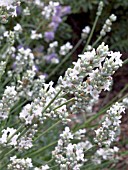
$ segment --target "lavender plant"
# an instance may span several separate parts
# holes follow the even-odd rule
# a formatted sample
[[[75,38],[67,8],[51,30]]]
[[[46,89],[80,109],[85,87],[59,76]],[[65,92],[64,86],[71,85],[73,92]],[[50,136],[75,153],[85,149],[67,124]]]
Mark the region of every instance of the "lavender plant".
[[[128,99],[127,95],[122,97],[116,103],[112,103],[109,107],[105,108],[104,114],[101,121],[97,123],[96,116],[98,113],[88,120],[88,115],[92,113],[94,104],[98,102],[100,93],[104,90],[111,91],[112,82],[112,76],[118,68],[122,66],[123,63],[120,52],[116,52],[110,51],[108,47],[104,42],[96,48],[91,47],[89,51],[85,51],[90,43],[93,32],[92,30],[84,49],[84,53],[80,54],[78,60],[74,62],[72,68],[68,68],[63,77],[61,75],[56,84],[51,81],[47,83],[46,80],[46,75],[39,73],[37,65],[41,60],[36,59],[34,52],[29,48],[23,46],[16,48],[15,44],[17,40],[20,41],[20,35],[23,31],[21,25],[17,23],[13,31],[4,30],[3,33],[1,46],[0,67],[1,72],[0,77],[1,78],[0,97],[0,170],[42,170],[53,169],[68,170],[93,169],[97,166],[103,166],[105,163],[110,164],[119,159],[118,154],[119,149],[114,142],[116,141],[120,133],[121,114],[124,113],[128,103]],[[59,60],[54,52],[59,45],[57,41],[50,42],[52,41],[54,36],[55,30],[41,34],[36,30],[32,30],[29,41],[24,42],[31,47],[30,43],[34,40],[38,40],[44,36],[45,41],[49,43],[47,47],[47,57],[44,53],[44,59],[58,64]],[[61,17],[67,13],[67,8],[65,9],[58,5],[58,2],[49,2],[48,6],[44,6],[43,2],[39,1],[28,1],[28,9],[26,6],[24,12],[26,16],[30,14],[29,5],[35,4],[44,9],[42,13],[45,16],[46,20],[52,15],[52,21],[61,22]],[[59,48],[59,53],[62,57],[67,54],[68,58],[72,53],[67,53],[74,47],[68,42]],[[72,124],[74,115],[78,118],[80,114],[84,114],[84,121],[76,127]],[[8,13],[8,6],[12,5],[15,1],[8,1],[5,3],[1,0],[0,5]],[[86,26],[82,33],[82,39],[86,39],[91,29]],[[101,2],[98,8],[97,17],[101,14],[103,4]],[[99,125],[92,128],[92,120]],[[3,46],[4,41],[6,45]],[[106,26],[108,23],[106,20]],[[96,21],[94,25],[96,27]],[[52,53],[53,57],[50,56]]]

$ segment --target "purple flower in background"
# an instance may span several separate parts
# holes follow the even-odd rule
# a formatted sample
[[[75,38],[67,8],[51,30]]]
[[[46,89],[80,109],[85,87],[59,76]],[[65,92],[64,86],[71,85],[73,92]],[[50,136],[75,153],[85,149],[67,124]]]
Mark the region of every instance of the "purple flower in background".
[[[24,46],[23,45],[19,45],[18,44],[17,49],[24,48]]]
[[[44,76],[45,80],[48,76],[48,74],[47,73],[43,73],[42,76]]]
[[[39,67],[36,65],[35,65],[32,67],[32,71],[33,69],[36,73],[37,72],[39,71]]]
[[[30,49],[29,46],[25,46],[20,44],[20,45],[17,46],[17,48],[18,50],[22,48],[24,48],[26,51],[26,49]]]
[[[45,47],[41,45],[39,46],[34,49],[34,51],[39,52],[41,52],[39,53],[43,52],[44,48]]]
[[[71,13],[71,8],[72,7],[68,6],[63,7],[59,5],[57,7],[56,5],[56,10],[55,14],[56,16],[60,16],[61,17],[70,13]]]
[[[54,36],[54,32],[50,31],[49,32],[45,32],[44,35],[45,41],[47,41],[48,42],[53,40],[55,35]]]
[[[51,22],[49,25],[49,28],[53,30],[54,33],[57,29],[59,25],[59,24],[55,22]]]
[[[66,6],[62,8],[61,12],[61,16],[67,15],[67,14],[71,13],[71,7],[70,6]]]
[[[62,19],[58,16],[54,15],[52,18],[52,22],[58,23],[58,24],[62,22]]]
[[[52,16],[51,20],[52,20],[50,24],[49,23],[49,27],[51,31],[45,32],[44,34],[44,38],[46,42],[49,42],[53,40],[55,35],[55,33],[59,25],[62,21],[62,20],[61,16],[62,17],[65,15],[70,13],[71,11],[71,10],[70,6],[67,6],[63,7],[59,5],[55,6],[55,11],[53,15]]]
[[[34,48],[33,52],[36,57],[41,57],[42,55],[43,49],[44,51],[44,46],[40,45],[41,46],[36,46],[38,47]]]
[[[13,62],[12,67],[13,70],[15,70],[17,66],[15,62]]]
[[[56,9],[55,14],[57,16],[61,16],[61,12],[62,8],[59,4],[57,7],[56,5]]]
[[[16,9],[16,11],[17,15],[21,15],[22,11],[22,10],[21,6],[17,6]]]
[[[55,63],[59,63],[59,61],[58,57],[56,53],[52,53],[46,56],[45,57],[45,61],[46,59],[47,63],[52,63],[50,62]]]

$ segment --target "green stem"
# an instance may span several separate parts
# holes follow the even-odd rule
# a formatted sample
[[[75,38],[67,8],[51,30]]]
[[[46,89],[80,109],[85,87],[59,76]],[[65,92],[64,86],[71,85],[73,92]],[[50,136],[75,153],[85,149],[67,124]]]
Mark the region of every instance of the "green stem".
[[[5,52],[5,51],[8,47],[8,43],[6,43],[1,50],[0,49],[1,54]]]
[[[6,157],[7,159],[7,156],[14,152],[16,149],[17,148],[14,148],[12,149],[8,152],[5,154],[4,155],[0,161],[1,163],[3,159],[4,160]],[[6,166],[5,164],[4,166]]]
[[[46,73],[52,68],[53,64],[54,63],[50,63],[48,67],[47,66],[46,70],[43,71]]]
[[[1,88],[5,88],[4,87],[8,82],[10,82],[11,78],[7,78],[3,83],[1,86]]]
[[[84,53],[91,40],[92,37],[97,23],[99,18],[99,15],[97,15],[94,22],[91,32],[88,38],[85,46],[82,52],[83,53]]]
[[[58,167],[60,165],[55,165],[51,167],[49,168],[52,169]]]
[[[127,90],[128,86],[128,84],[126,84],[124,88],[111,100],[105,107],[106,107],[114,103],[117,98],[121,96],[124,91]]]
[[[53,69],[51,73],[49,75],[47,79],[50,79],[56,72],[68,59],[76,50],[82,42],[83,40],[84,39],[80,39],[74,47],[71,52],[68,53],[62,60],[55,68],[56,69]]]
[[[5,158],[16,150],[16,148],[11,149],[9,152],[8,151],[5,155],[4,153],[4,157],[2,157],[1,161],[5,159],[3,158]],[[25,128],[20,134],[18,137],[18,139],[23,136],[21,135],[23,134],[29,129]],[[15,133],[15,134],[20,131],[21,127],[22,126],[24,125],[21,125],[17,130]],[[14,135],[14,133],[11,137],[11,138],[9,138],[8,142],[9,142]],[[4,166],[5,166],[5,165],[4,164]]]
[[[73,101],[75,101],[75,98],[70,98],[72,99],[68,100],[64,103],[60,105],[53,109],[53,111],[54,111],[63,106],[64,105],[65,105]]]
[[[123,61],[123,65],[127,64],[128,62],[128,57],[127,59]]]
[[[58,96],[61,92],[61,89],[55,96],[48,104],[43,110],[42,113],[43,114],[47,109],[54,101]]]
[[[51,163],[54,159],[53,158],[51,159],[45,163],[47,164]]]
[[[36,29],[36,26],[32,24],[25,24],[21,27],[25,28],[29,28]]]
[[[2,160],[8,156],[8,155],[12,153],[17,149],[15,148],[12,149],[7,153],[3,156]],[[8,165],[7,164],[10,162],[8,160],[1,168],[0,166],[0,170],[3,170],[4,167]],[[0,160],[0,162],[1,162],[1,161]]]
[[[60,120],[54,124],[41,134],[36,138],[35,137],[34,142],[38,140],[39,138],[52,129],[60,123],[61,121]],[[71,99],[60,105],[53,109],[53,111],[54,111],[63,106],[64,105],[65,105],[75,100],[73,97],[72,99]]]
[[[23,127],[23,125],[21,125],[16,131],[16,132],[9,137],[7,141],[8,144],[12,138],[13,138],[15,134],[18,134]]]
[[[101,111],[100,111],[95,115],[88,120],[85,124],[91,123],[91,122],[97,118],[106,111],[112,106],[114,102],[116,102],[115,100],[119,97],[120,97],[120,96],[128,87],[128,83],[114,98],[104,107],[103,107]],[[127,97],[128,94],[127,94],[121,98],[120,98],[116,101],[118,102],[122,100],[123,98]]]
[[[25,104],[27,100],[25,100],[25,101],[17,106],[17,107],[10,111],[9,115],[8,116],[8,117],[5,122],[4,127],[5,129],[5,125],[6,127],[9,123],[10,117],[12,113],[13,113],[19,108]],[[17,105],[19,102],[18,100]]]
[[[22,106],[29,100],[25,99],[22,103],[20,103],[17,107],[12,110],[11,109],[11,114],[21,107]]]
[[[34,139],[34,143],[35,142],[42,136],[46,133],[48,132],[56,126],[62,121],[60,120],[54,124],[41,134],[36,138]],[[54,111],[63,106],[64,105],[65,105],[75,100],[73,97],[72,99],[71,99],[60,105],[53,109]]]
[[[24,128],[18,137],[18,141],[22,136],[23,135],[24,135],[31,126],[29,127],[24,127]]]
[[[51,130],[61,122],[61,120],[58,121],[46,130],[42,133],[36,138],[32,141],[35,142],[42,136],[46,133],[50,131]]]
[[[88,127],[89,124],[94,120],[95,120],[101,115],[109,109],[113,104],[114,103],[111,104],[106,106],[96,114],[90,118],[83,124],[81,126],[80,125],[78,129],[77,127],[77,130],[83,128]],[[128,94],[127,94],[121,98],[116,102],[119,102],[123,100],[123,98],[124,98],[128,96]]]
[[[37,155],[36,156],[41,153],[41,152],[54,145],[58,142],[56,141],[53,142],[45,146],[34,152],[26,154],[25,157],[31,156],[30,157]]]
[[[18,120],[18,121],[10,125],[10,127],[13,127],[20,123],[20,120]]]
[[[92,44],[92,48],[93,47],[102,39],[102,36],[99,36],[96,41]]]
[[[120,152],[121,156],[125,156],[128,155],[128,151],[123,151],[125,152]]]
[[[44,109],[42,112],[43,114],[46,110],[53,102],[58,96],[60,94],[61,90],[60,90],[56,95],[48,104]],[[22,124],[17,130],[8,140],[8,143],[11,139],[16,133],[20,131],[23,126]],[[31,127],[26,127],[28,128],[24,128],[20,135],[19,134],[18,140],[27,130]],[[6,152],[6,156],[11,153],[12,153],[13,149],[7,153]],[[47,147],[46,146],[46,148],[47,148]]]
[[[11,149],[8,153],[7,152],[4,156],[4,158],[5,158],[16,150],[16,148]]]

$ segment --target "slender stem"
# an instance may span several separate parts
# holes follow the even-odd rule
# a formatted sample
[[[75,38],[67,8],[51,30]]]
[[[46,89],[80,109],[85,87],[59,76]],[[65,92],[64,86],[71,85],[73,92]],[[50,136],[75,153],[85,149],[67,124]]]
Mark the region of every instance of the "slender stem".
[[[102,36],[99,36],[96,41],[92,44],[92,48],[93,47],[102,39]]]
[[[0,150],[1,152],[0,156],[0,160],[2,160],[4,155],[8,152],[9,148],[5,147],[7,148],[2,148],[1,146]]]
[[[48,104],[43,110],[42,113],[44,113],[50,105],[51,105],[61,92],[61,89],[55,96]]]
[[[6,157],[7,159],[7,156],[14,152],[16,149],[17,148],[14,148],[12,149],[8,152],[5,154],[4,155],[0,161],[1,163],[3,159],[4,160]],[[5,165],[4,164],[4,166],[5,166]]]
[[[128,151],[122,151],[124,152],[120,152],[121,156],[123,156],[128,155]]]
[[[10,161],[8,161],[1,167],[0,165],[0,169],[3,170],[4,167],[7,166]]]
[[[113,103],[117,98],[119,96],[128,88],[128,84],[117,94],[119,95],[117,95],[104,107],[103,107],[101,111],[100,111],[95,115],[89,119],[87,119],[89,120],[85,122],[85,124],[80,126],[79,128],[85,127],[88,126],[89,122],[90,123],[97,118],[111,107]],[[124,96],[117,101],[118,102],[122,100],[123,98],[127,96],[126,94],[125,96]]]
[[[63,106],[64,105],[65,105],[73,101],[75,101],[75,98],[70,98],[72,99],[68,100],[64,103],[63,103],[52,110],[54,110],[54,111]]]
[[[13,124],[10,125],[10,127],[13,127],[21,122],[20,121],[18,118],[18,121]]]
[[[128,57],[127,59],[123,61],[123,65],[127,64],[128,62]]]
[[[58,142],[56,141],[53,142],[45,146],[34,152],[34,151],[31,153],[26,154],[25,157],[31,156],[35,156],[36,154],[36,156],[41,153],[41,152],[54,145]]]
[[[17,107],[12,110],[11,109],[11,113],[15,112],[15,111],[25,104],[28,100],[26,99],[21,103],[20,103]]]
[[[5,129],[5,125],[6,127],[8,123],[9,125],[9,120],[12,113],[13,113],[19,108],[25,104],[27,100],[23,101],[25,102],[19,104],[17,107],[10,111],[9,115],[8,116],[8,117],[5,122],[4,127]],[[19,102],[19,101],[18,100],[18,102]]]
[[[46,133],[48,132],[56,126],[62,121],[60,120],[58,121],[46,130],[38,136],[38,137],[33,140],[33,142],[35,142],[42,136]]]
[[[112,99],[108,104],[107,103],[105,107],[104,104],[104,102],[102,102],[101,107],[103,106],[103,108],[108,106],[115,102],[118,97],[121,97],[123,92],[128,88],[128,84],[126,84],[122,90],[113,98]],[[105,98],[105,100],[107,96],[108,98],[109,92]],[[90,116],[91,116],[91,115],[90,114]]]
[[[7,47],[8,47],[8,43],[6,43],[0,51],[2,52],[0,53],[4,53]]]
[[[27,131],[31,126],[29,127],[24,127],[24,128],[18,137],[18,141],[22,136],[22,135],[26,133]]]
[[[52,169],[59,166],[60,165],[55,165],[51,167],[49,168]]]
[[[60,120],[54,124],[42,133],[36,138],[33,140],[35,142],[36,141],[42,136],[46,133],[48,132],[56,126],[62,121]],[[65,105],[75,100],[73,97],[72,99],[71,99],[60,105],[53,109],[54,111],[63,106],[64,105]]]
[[[16,149],[17,148],[14,148],[12,149],[5,154],[4,153],[4,157],[2,157],[1,161],[5,159],[3,158],[6,158],[9,154],[13,153]],[[20,134],[18,137],[18,139],[23,136],[21,135],[25,133],[27,129],[25,128]],[[21,125],[16,132],[15,133],[19,131],[20,131]],[[14,137],[14,134],[13,135]],[[11,135],[11,137],[12,137],[12,136]],[[10,140],[10,139],[9,138],[9,140]],[[8,140],[8,142],[9,142],[9,141]],[[5,165],[4,164],[4,166],[5,166]]]
[[[23,125],[21,125],[16,131],[15,133],[14,133],[8,138],[7,143],[10,142],[10,141],[14,136],[16,134],[20,132],[20,131],[23,127]]]
[[[97,22],[99,18],[99,15],[97,15],[94,22],[91,32],[88,38],[85,46],[82,52],[83,53],[84,53],[86,49],[90,42],[94,32]]]
[[[12,153],[17,149],[15,148],[11,149],[8,153],[6,153],[2,159],[2,160],[8,156],[8,155]],[[8,161],[1,167],[0,168],[2,170],[3,170],[3,168],[10,162]],[[1,161],[0,160],[0,162],[1,162]]]
[[[11,78],[7,78],[3,83],[1,86],[2,89],[9,81],[10,83]]]
[[[44,73],[46,73],[50,70],[53,65],[53,63],[50,63],[48,67],[44,70]]]
[[[61,90],[56,94],[56,95],[48,104],[44,109],[42,112],[43,114],[46,110],[53,102],[58,96],[60,94]],[[24,125],[21,125],[14,134],[10,137],[8,141],[12,140],[11,139],[14,135],[15,134],[20,131],[23,126]],[[20,135],[19,134],[18,140],[27,130],[31,127],[26,127],[28,128],[24,128]],[[11,150],[7,153],[6,152],[6,156],[11,153],[12,153],[12,152],[15,148]],[[47,145],[46,148],[48,147]],[[21,126],[22,126],[22,127],[21,128]],[[44,148],[45,150],[45,147]],[[42,149],[42,148],[41,147],[41,149]]]
[[[16,148],[11,149],[8,153],[7,152],[4,156],[4,158],[5,158],[16,150]]]
[[[71,52],[68,53],[57,66],[56,68],[55,66],[55,70],[54,68],[51,73],[49,75],[47,79],[50,79],[56,72],[68,59],[76,50],[82,42],[83,40],[84,39],[80,39],[74,47]]]
[[[53,158],[51,159],[45,163],[47,164],[51,163],[54,159]]]
[[[79,127],[77,130],[81,128],[83,128],[88,127],[88,126],[92,121],[96,119],[105,112],[111,107],[113,103],[111,104],[106,106],[102,109],[96,114],[89,119],[83,124],[80,126]],[[128,96],[128,94],[126,94],[126,95],[119,99],[117,102],[119,102],[124,98]]]
[[[21,27],[26,28],[31,28],[36,29],[36,26],[32,24],[25,24]]]
[[[106,107],[112,104],[112,102],[113,104],[115,100],[119,97],[120,97],[123,92],[127,89],[128,89],[128,84],[126,84],[124,88],[111,100],[105,107]]]

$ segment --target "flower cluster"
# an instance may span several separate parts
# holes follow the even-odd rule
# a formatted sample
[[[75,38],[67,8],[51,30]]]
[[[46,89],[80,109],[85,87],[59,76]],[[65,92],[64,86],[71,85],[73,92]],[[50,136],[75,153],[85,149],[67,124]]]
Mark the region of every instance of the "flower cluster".
[[[66,44],[60,47],[60,52],[59,50],[60,55],[64,55],[63,56],[67,54],[69,51],[70,50],[74,47],[68,42]]]
[[[16,129],[12,128],[7,127],[9,128],[5,129],[3,129],[2,132],[3,133],[1,138],[0,139],[0,143],[6,145],[10,145],[14,146],[17,145],[17,141],[18,137],[20,134],[21,133],[15,134],[16,133]]]
[[[101,127],[94,132],[96,132],[96,136],[95,140],[98,144],[100,146],[104,146],[102,145],[108,146],[112,145],[110,144],[112,143],[116,140],[118,135],[119,135],[120,131],[120,126],[121,120],[120,120],[122,116],[122,115],[120,114],[125,112],[125,108],[123,104],[121,103],[116,103],[107,111],[107,115],[105,117]]]
[[[91,27],[87,26],[82,30],[81,37],[84,39],[86,39],[88,35],[90,32],[90,28]]]
[[[60,5],[60,3],[51,1],[47,3],[40,0],[33,0],[23,1],[19,7],[15,0],[9,0],[5,1],[1,0],[0,5],[3,12],[1,15],[8,13],[7,17],[13,15],[17,16],[17,20],[13,20],[7,25],[0,26],[0,79],[1,83],[0,92],[0,149],[0,169],[5,170],[46,170],[50,169],[69,170],[77,170],[90,168],[90,163],[94,166],[110,160],[114,160],[118,151],[117,147],[112,145],[117,139],[120,132],[121,114],[125,112],[128,104],[128,97],[124,98],[121,102],[117,102],[107,109],[100,126],[100,122],[93,127],[93,120],[97,123],[96,117],[98,114],[87,120],[86,119],[93,114],[93,105],[98,102],[99,97],[102,90],[109,91],[112,85],[112,76],[119,67],[123,65],[120,52],[116,52],[110,51],[108,47],[104,42],[96,48],[93,48],[95,44],[91,46],[90,50],[78,55],[78,60],[74,62],[72,67],[67,69],[64,76],[59,78],[57,82],[51,81],[49,71],[56,66],[55,70],[61,67],[68,59],[78,47],[86,39],[90,32],[90,27],[86,26],[82,31],[81,38],[74,47],[66,40],[61,40],[56,37],[57,30],[65,15],[70,13],[70,7]],[[112,14],[103,27],[100,38],[109,31],[112,23],[117,18]],[[96,21],[101,14],[104,4],[100,1],[96,15]],[[72,121],[74,117],[81,120],[82,124],[80,125]],[[85,48],[89,44],[90,35]],[[92,35],[94,27],[92,27],[91,34]],[[30,17],[34,14],[35,18]],[[49,76],[46,80],[46,74]],[[82,115],[85,119],[81,119]]]
[[[92,162],[97,165],[97,164],[101,164],[102,160],[106,161],[107,160],[111,160],[111,161],[115,159],[115,155],[118,153],[119,149],[119,148],[115,146],[112,148],[99,148],[92,157]]]
[[[11,5],[14,1],[15,0],[5,0],[7,1],[1,0],[0,5],[1,6],[7,6]]]
[[[16,158],[16,156],[14,156],[10,158],[11,164],[8,165],[8,170],[13,170],[13,169],[17,170],[21,169],[19,170],[24,170],[27,169],[25,170],[32,168],[33,166],[31,160],[32,162],[31,158],[23,159],[25,158],[21,159]]]
[[[8,165],[8,170],[15,170],[13,169],[18,170],[27,170],[31,169],[38,170],[48,170],[49,168],[49,166],[47,165],[39,167],[41,168],[35,167],[34,167],[32,163],[32,159],[30,158],[23,159],[25,158],[21,159],[19,159],[15,156],[12,157],[10,157],[10,161],[12,162]]]
[[[90,107],[94,105],[94,103],[98,101],[99,95],[100,94],[102,90],[110,90],[110,89],[112,82],[112,77],[111,77],[120,66],[122,66],[122,60],[120,59],[121,55],[120,52],[113,52],[109,51],[108,46],[107,46],[103,43],[95,50],[94,48],[93,50],[89,52],[85,52],[84,54],[79,55],[79,57],[78,61],[74,63],[74,67],[71,69],[70,67],[66,72],[64,78],[60,77],[59,82],[64,90],[64,91],[74,95],[75,97],[75,104],[71,107],[71,111],[77,113],[81,112],[85,113],[85,111],[92,110]],[[87,80],[85,82],[84,79],[85,76],[87,76]]]
[[[48,42],[53,40],[55,35],[55,33],[57,29],[57,28],[62,21],[62,17],[67,14],[69,14],[71,10],[70,7],[71,6],[67,6],[63,7],[58,3],[60,2],[53,2],[51,0],[47,6],[44,6],[44,8],[42,12],[42,15],[45,16],[46,19],[49,20],[51,19],[51,21],[49,25],[49,29],[50,31],[45,32],[44,35],[46,41]]]
[[[112,22],[116,21],[116,17],[117,18],[113,13],[109,18],[109,20],[108,18],[103,26],[102,31],[101,29],[100,34],[101,36],[105,36],[107,32],[110,32],[111,30],[111,28]]]
[[[18,99],[17,92],[15,88],[15,86],[7,86],[5,90],[1,100],[0,101],[0,115],[1,121],[7,119],[9,115],[10,111],[14,105],[15,103]]]
[[[17,10],[16,12],[17,6],[21,5],[20,4],[20,1],[14,0],[8,0],[4,1],[6,0],[1,0],[0,3],[0,7],[4,8],[3,9],[1,13],[2,15],[0,17],[2,18],[1,21],[3,23],[7,23],[8,22],[8,18],[9,16],[16,17],[17,15]]]
[[[72,140],[75,139],[81,140],[84,135],[86,131],[84,130],[80,130],[74,133],[71,132],[69,128],[70,127],[65,127],[65,129],[61,135],[60,133],[60,139],[58,140],[58,144],[55,148],[55,152],[54,150],[52,154],[55,159],[55,160],[59,165],[60,170],[69,170],[67,169],[77,170],[75,169],[79,170],[82,165],[87,161],[84,156],[84,151],[87,150],[92,147],[91,143],[89,141],[81,142],[76,143],[78,144],[74,144],[73,145]]]

